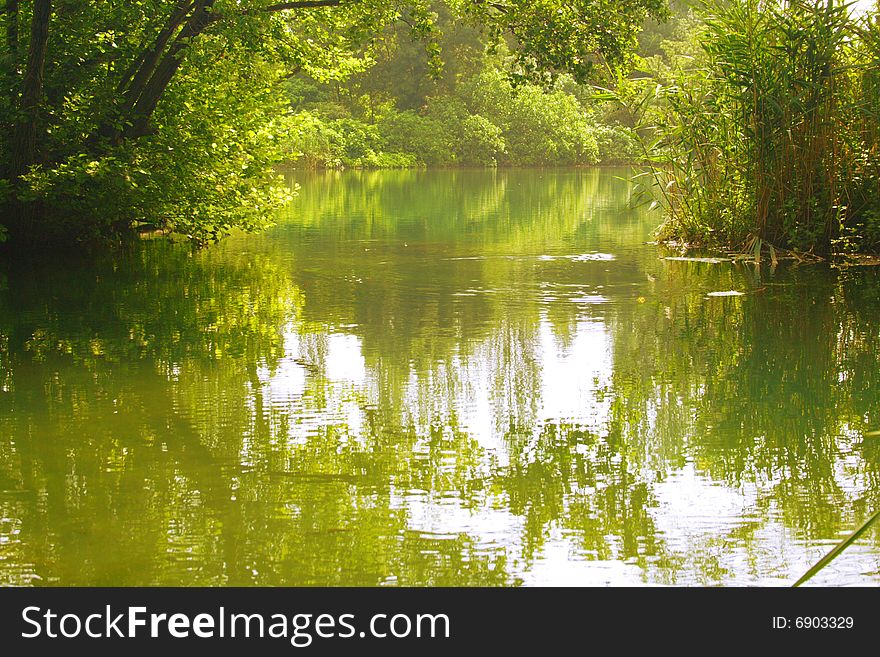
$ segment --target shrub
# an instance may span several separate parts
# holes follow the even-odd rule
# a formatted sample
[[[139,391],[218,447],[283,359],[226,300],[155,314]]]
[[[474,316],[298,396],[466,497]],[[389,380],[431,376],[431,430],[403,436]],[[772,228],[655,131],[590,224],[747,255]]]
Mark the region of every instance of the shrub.
[[[452,133],[443,122],[431,116],[422,116],[412,110],[390,114],[378,126],[385,137],[386,147],[389,151],[412,153],[420,163],[428,165],[446,165],[455,161],[455,150]]]

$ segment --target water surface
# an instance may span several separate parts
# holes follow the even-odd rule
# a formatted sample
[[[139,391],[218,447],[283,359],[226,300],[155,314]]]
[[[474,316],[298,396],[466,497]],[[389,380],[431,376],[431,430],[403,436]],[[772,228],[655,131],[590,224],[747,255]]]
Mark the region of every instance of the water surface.
[[[299,199],[268,233],[234,238],[201,252],[159,240],[95,258],[16,258],[0,263],[0,584],[75,585],[781,585],[790,583],[880,504],[880,437],[867,434],[880,428],[880,273],[876,269],[670,261],[649,239],[659,216],[630,206],[625,171],[521,171],[358,172],[299,175]],[[872,532],[816,579],[816,584],[880,584],[880,533]]]

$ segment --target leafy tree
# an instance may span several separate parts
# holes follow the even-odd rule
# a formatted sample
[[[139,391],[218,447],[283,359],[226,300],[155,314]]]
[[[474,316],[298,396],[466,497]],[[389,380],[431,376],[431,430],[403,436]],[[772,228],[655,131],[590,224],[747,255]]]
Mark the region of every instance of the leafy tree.
[[[490,69],[466,85],[462,92],[470,108],[477,114],[485,116],[501,127],[507,143],[505,162],[521,165],[550,164],[592,164],[598,160],[598,148],[589,118],[576,98],[560,89],[556,89],[548,93],[534,84],[524,84],[514,87],[506,76],[498,69]]]
[[[425,42],[433,64],[438,64],[436,16],[427,0],[403,0],[391,4],[380,0],[210,0],[138,1],[36,0],[32,3],[8,1],[1,19],[5,38],[0,49],[2,98],[0,102],[0,191],[3,195],[3,224],[15,240],[35,242],[74,238],[105,238],[121,235],[140,223],[177,231],[201,242],[216,239],[235,228],[255,229],[265,224],[284,195],[275,183],[270,165],[284,154],[280,137],[292,127],[284,112],[284,80],[297,71],[323,82],[339,81],[365,68],[388,37],[388,26],[405,20],[412,35]],[[600,58],[620,67],[628,63],[639,24],[647,14],[661,15],[662,0],[548,0],[538,3],[515,0],[498,3],[447,0],[448,12],[486,27],[494,37],[510,41],[518,75],[526,77],[567,70],[582,79]]]

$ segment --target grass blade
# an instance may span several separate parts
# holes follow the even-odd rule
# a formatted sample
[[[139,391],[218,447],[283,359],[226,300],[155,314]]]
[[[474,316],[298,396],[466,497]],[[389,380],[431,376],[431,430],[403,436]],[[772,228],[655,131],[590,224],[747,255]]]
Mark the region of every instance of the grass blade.
[[[835,559],[848,547],[864,534],[874,522],[880,519],[880,511],[878,511],[866,521],[848,537],[838,544],[827,554],[807,571],[792,587],[798,587],[810,579]]]

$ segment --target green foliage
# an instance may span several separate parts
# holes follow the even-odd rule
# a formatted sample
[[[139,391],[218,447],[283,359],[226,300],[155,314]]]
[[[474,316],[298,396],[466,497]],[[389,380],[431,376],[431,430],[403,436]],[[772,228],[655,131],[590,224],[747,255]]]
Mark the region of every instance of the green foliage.
[[[597,63],[607,64],[616,69],[625,70],[633,63],[638,34],[646,16],[662,17],[667,15],[667,4],[662,0],[572,0],[563,2],[556,0],[509,0],[502,4],[454,0],[453,5],[466,7],[469,12],[488,25],[491,33],[498,38],[506,34],[511,34],[519,47],[512,52],[517,75],[523,78],[543,79],[549,70],[567,71],[583,82],[589,79]]]
[[[431,4],[437,14],[438,40],[443,52],[443,69],[432,73],[429,57],[412,42],[403,26],[392,27],[389,38],[372,52],[376,63],[343,82],[327,84],[299,75],[288,82],[290,103],[296,111],[310,114],[309,122],[318,118],[325,128],[335,130],[335,121],[343,116],[357,119],[366,126],[378,126],[381,145],[390,152],[408,152],[420,166],[481,166],[580,165],[639,161],[643,157],[638,145],[611,107],[594,99],[591,87],[578,82],[578,76],[597,75],[603,70],[592,65],[599,59],[592,57],[590,66],[570,68],[571,73],[538,74],[533,60],[528,73],[513,42],[493,39],[492,32],[457,18],[448,5],[436,1]],[[308,167],[340,167],[363,166],[363,159],[343,157],[322,145],[318,149],[307,134],[290,145],[289,151],[302,153],[298,165]],[[612,70],[623,65],[622,60],[608,64]]]
[[[504,163],[519,165],[562,164],[592,164],[598,161],[598,147],[589,117],[575,97],[559,88],[547,91],[533,84],[522,84],[514,87],[508,77],[498,69],[490,68],[463,85],[462,93],[468,106],[477,113],[487,117],[501,128],[507,145]]]
[[[636,138],[630,130],[618,124],[609,124],[597,122],[593,127],[593,134],[597,142],[598,156],[599,161],[606,164],[622,164],[639,162],[643,161],[643,154]]]
[[[877,250],[880,246],[876,210],[880,114],[877,110],[877,20],[854,17],[847,4],[837,1],[760,2],[756,0],[706,3],[702,21],[676,42],[664,43],[667,59],[654,58],[651,79],[621,81],[617,96],[631,109],[648,153],[656,165],[655,173],[669,218],[664,227],[664,235],[687,242],[716,242],[739,249],[749,240],[825,255],[839,250]]]
[[[348,106],[327,103],[328,93],[313,90],[308,94],[299,93],[294,97],[306,107],[297,114],[299,126],[287,150],[306,167],[366,167],[376,161],[370,154],[407,154],[413,164],[431,166],[472,165],[477,166],[582,165],[600,162],[600,136],[608,162],[631,161],[637,153],[628,134],[616,125],[599,126],[601,119],[583,104],[567,86],[574,84],[570,78],[561,78],[549,89],[527,82],[514,85],[508,75],[490,61],[484,61],[482,69],[442,94],[428,98],[420,111],[396,108],[392,102],[361,102],[362,96]],[[361,118],[333,118],[344,113]],[[296,89],[311,88],[307,83],[300,83]],[[315,102],[301,102],[310,96]]]
[[[394,152],[410,152],[421,162],[428,165],[446,164],[454,160],[453,134],[442,121],[432,116],[421,115],[411,110],[394,113],[385,118],[379,126],[386,139],[387,147]]]
[[[479,165],[492,165],[497,163],[499,159],[506,151],[506,143],[503,130],[488,119],[478,114],[468,114],[462,121],[460,125],[460,131],[457,136],[457,158],[460,163]]]
[[[156,112],[157,130],[133,143],[125,144],[105,154],[73,153],[51,167],[37,166],[22,178],[27,184],[19,194],[66,210],[55,219],[55,231],[90,239],[123,233],[128,227],[144,224],[182,234],[200,243],[217,240],[236,228],[255,231],[271,222],[273,210],[288,201],[289,193],[271,167],[281,156],[281,137],[286,131],[286,122],[273,117],[284,116],[283,99],[268,85],[262,88],[254,84],[266,68],[230,56],[228,49],[225,58],[206,74],[180,76],[175,91]],[[214,83],[206,95],[208,81]]]
[[[419,165],[416,156],[410,153],[396,153],[386,151],[386,140],[381,134],[377,126],[350,118],[328,119],[315,112],[302,111],[293,118],[294,128],[290,131],[287,146],[288,158],[301,162],[308,168],[324,167],[335,168],[409,168]]]
[[[23,240],[115,238],[142,224],[174,231],[200,242],[215,240],[236,229],[254,230],[266,225],[287,196],[277,184],[272,164],[297,152],[308,162],[340,166],[404,166],[465,161],[490,162],[504,150],[498,122],[488,115],[463,116],[461,126],[435,117],[422,106],[443,75],[442,47],[452,52],[446,86],[473,72],[475,45],[483,47],[482,29],[495,47],[508,40],[518,76],[540,78],[566,71],[581,77],[600,56],[618,67],[627,65],[637,26],[648,13],[662,14],[660,0],[636,0],[623,4],[608,0],[548,1],[536,6],[516,0],[509,8],[483,3],[419,0],[390,3],[379,0],[341,1],[336,6],[251,0],[56,2],[12,3],[0,16],[0,178],[11,191],[1,207],[10,236]],[[393,70],[387,81],[408,88],[401,106],[363,73],[392,50],[404,57],[418,52],[418,67]],[[578,126],[563,148],[566,158],[587,152]],[[468,25],[446,39],[438,23]],[[289,98],[311,114],[289,116]],[[346,80],[353,80],[344,99],[339,96]]]

